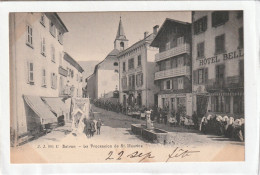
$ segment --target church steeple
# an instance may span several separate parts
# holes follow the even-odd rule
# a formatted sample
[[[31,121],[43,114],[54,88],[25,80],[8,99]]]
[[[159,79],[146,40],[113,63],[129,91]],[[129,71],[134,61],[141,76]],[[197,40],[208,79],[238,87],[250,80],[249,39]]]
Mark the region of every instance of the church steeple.
[[[121,17],[120,15],[120,19],[117,32],[116,38],[114,42],[114,48],[120,50],[120,51],[125,49],[126,48],[127,48],[128,43],[128,39],[127,41],[124,31],[122,22]]]

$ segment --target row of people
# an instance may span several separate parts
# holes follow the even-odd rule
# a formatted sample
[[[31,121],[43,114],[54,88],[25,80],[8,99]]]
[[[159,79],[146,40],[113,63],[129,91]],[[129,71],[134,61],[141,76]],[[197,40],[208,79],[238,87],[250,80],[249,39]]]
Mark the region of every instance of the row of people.
[[[200,131],[204,133],[205,134],[215,134],[221,136],[225,135],[223,136],[230,138],[241,141],[244,141],[244,119],[242,118],[234,120],[234,118],[232,117],[225,116],[223,117],[219,115],[208,114],[202,118],[200,125]]]

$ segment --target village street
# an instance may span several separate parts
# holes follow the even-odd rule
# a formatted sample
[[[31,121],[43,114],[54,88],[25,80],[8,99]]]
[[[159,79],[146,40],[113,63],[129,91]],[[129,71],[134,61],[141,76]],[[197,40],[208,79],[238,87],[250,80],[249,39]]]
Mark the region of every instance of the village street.
[[[27,160],[28,162],[39,161],[50,161],[51,156],[51,161],[58,162],[60,161],[60,156],[69,156],[70,158],[68,162],[72,159],[79,162],[86,162],[87,155],[94,154],[97,149],[98,153],[107,155],[110,149],[109,145],[123,145],[122,149],[129,148],[126,150],[132,150],[148,146],[149,147],[158,151],[163,147],[163,150],[172,149],[178,147],[185,148],[189,147],[194,148],[199,148],[205,153],[202,157],[206,160],[217,159],[215,160],[222,159],[233,160],[232,156],[236,155],[236,158],[243,158],[244,143],[213,135],[205,135],[192,129],[188,129],[181,127],[171,127],[167,125],[155,123],[155,127],[169,131],[172,143],[167,145],[164,145],[151,143],[135,135],[131,131],[131,124],[145,123],[145,121],[128,116],[113,112],[104,110],[93,106],[95,114],[96,120],[100,118],[103,123],[101,130],[101,135],[97,135],[95,134],[93,138],[87,138],[84,134],[78,133],[76,136],[71,133],[71,123],[67,123],[65,126],[56,128],[50,133],[30,142],[18,147],[17,149],[11,148],[18,152],[17,158],[19,154],[25,154],[27,149],[30,149],[30,152],[35,153],[35,157],[31,157]],[[99,156],[91,155],[95,157],[90,161],[100,161]],[[100,145],[105,149],[98,149]],[[81,157],[86,153],[86,156]],[[224,155],[230,155],[227,157]]]

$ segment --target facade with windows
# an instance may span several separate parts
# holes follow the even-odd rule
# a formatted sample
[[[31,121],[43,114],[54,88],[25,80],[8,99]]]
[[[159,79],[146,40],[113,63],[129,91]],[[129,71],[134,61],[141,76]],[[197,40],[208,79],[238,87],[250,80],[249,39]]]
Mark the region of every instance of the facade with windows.
[[[154,94],[157,92],[156,87],[154,84],[154,77],[155,65],[153,57],[155,56],[153,55],[159,52],[157,48],[150,47],[150,44],[157,32],[158,26],[155,26],[152,34],[148,35],[148,31],[144,33],[144,39],[137,42],[125,50],[121,52],[118,56],[119,62],[119,74],[120,86],[119,91],[120,103],[125,107],[129,106],[134,107],[152,107],[154,104]]]
[[[170,111],[177,112],[180,106],[184,106],[186,110],[186,114],[190,116],[192,115],[191,75],[191,24],[167,18],[164,22],[155,38],[151,44],[151,46],[158,47],[159,49],[159,53],[155,55],[156,68],[155,75],[155,83],[160,90],[158,94],[158,107],[162,108],[166,108]]]
[[[83,80],[82,75],[83,69],[78,63],[78,62],[73,59],[69,54],[65,52],[61,62],[59,68],[60,68],[59,72],[60,74],[59,79],[60,77],[59,84],[59,95],[62,96],[78,97],[82,97],[83,96],[82,89]],[[64,75],[63,73],[67,72],[68,73]],[[65,70],[64,71],[60,69],[62,68]]]
[[[26,134],[29,130],[28,125],[28,120],[27,116],[31,112],[28,108],[24,98],[26,96],[51,97],[58,97],[59,95],[58,81],[59,73],[59,55],[63,55],[63,45],[61,39],[64,33],[68,32],[66,27],[56,13],[10,13],[10,65],[14,68],[11,74],[11,92],[15,95],[12,95],[12,100],[15,102],[13,106],[13,115],[19,120],[13,123],[13,127],[17,129],[19,137]],[[57,33],[61,33],[58,38]]]
[[[244,116],[244,61],[243,38],[243,11],[213,11],[198,12],[192,12],[192,55],[193,81],[192,90],[194,95],[193,98],[193,111],[197,111],[198,115],[201,117],[208,111],[216,113],[231,115],[235,117]]]
[[[119,85],[119,65],[117,56],[119,52],[124,50],[128,45],[128,41],[125,35],[122,22],[120,17],[120,19],[118,29],[115,40],[114,41],[114,48],[106,57],[106,58],[95,66],[94,73],[86,79],[87,83],[87,96],[88,96],[92,99],[106,98],[110,98],[113,97],[114,91],[118,91]]]

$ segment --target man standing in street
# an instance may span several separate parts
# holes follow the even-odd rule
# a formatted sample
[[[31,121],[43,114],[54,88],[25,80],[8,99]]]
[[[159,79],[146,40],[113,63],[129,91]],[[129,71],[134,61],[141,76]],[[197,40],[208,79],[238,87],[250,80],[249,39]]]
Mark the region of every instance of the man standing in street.
[[[96,122],[97,131],[97,135],[100,135],[101,123],[101,119],[98,119],[97,124]]]

